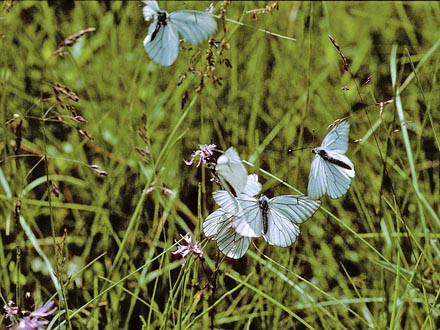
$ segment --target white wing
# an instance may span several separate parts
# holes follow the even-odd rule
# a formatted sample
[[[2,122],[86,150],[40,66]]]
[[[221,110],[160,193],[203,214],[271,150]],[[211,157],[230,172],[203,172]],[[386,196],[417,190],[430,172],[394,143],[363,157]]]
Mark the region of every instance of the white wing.
[[[309,176],[308,191],[308,196],[313,199],[318,199],[327,194],[334,199],[338,198],[345,194],[349,188],[351,179],[355,176],[354,165],[345,154],[348,148],[349,123],[344,121],[331,130],[324,139],[321,147],[315,148],[311,151],[316,154],[312,162]]]
[[[231,192],[224,190],[217,191],[213,193],[214,201],[227,213],[236,216],[232,225],[238,234],[248,237],[261,237],[262,229],[261,211],[258,205],[258,200],[252,196],[258,194],[261,190],[261,185],[258,181],[258,177],[255,173],[247,176],[247,180],[245,186],[236,198]]]
[[[281,213],[273,209],[269,209],[268,214],[268,227],[267,231],[263,236],[269,244],[278,246],[282,247],[286,247],[294,243],[300,232],[299,227],[288,219]]]
[[[177,57],[179,49],[179,39],[177,31],[174,26],[169,24],[163,25],[156,19],[150,26],[147,37],[144,40],[143,44],[146,51],[152,60],[157,63],[164,66],[169,66],[174,63]]]
[[[247,181],[247,171],[242,162],[235,148],[229,147],[217,160],[217,164],[215,168],[215,173],[219,179],[224,189],[231,191],[231,187],[236,195],[239,193],[244,191]]]
[[[343,122],[339,124],[335,127],[327,134],[322,143],[321,147],[327,151],[336,151],[340,153],[345,154],[348,148],[348,141],[349,129],[350,125],[347,121],[343,121]]]
[[[249,175],[248,174],[246,184],[242,192],[244,194],[248,196],[254,196],[260,193],[262,187],[261,183],[258,182],[258,175],[254,173]]]
[[[239,215],[242,211],[242,207],[239,202],[239,201],[231,192],[224,190],[221,190],[213,192],[213,197],[217,204],[222,208],[228,213],[234,215]],[[261,189],[261,184],[257,181],[258,177],[255,173],[247,176],[246,184],[241,195],[245,197],[255,195],[259,193]]]
[[[147,5],[143,7],[143,14],[146,21],[150,20],[153,16],[153,18],[157,18],[157,12],[161,11],[156,1],[142,1]]]
[[[291,221],[296,224],[301,224],[312,216],[317,210],[320,206],[320,202],[309,198],[308,196],[294,195],[281,195],[273,198],[269,200],[269,208],[276,211],[286,217]]]
[[[181,11],[177,11],[170,14],[170,22],[174,25],[178,32],[182,34],[186,40],[192,44],[196,44],[202,41],[210,36],[217,28],[217,24],[214,18],[210,12],[204,11],[183,10]]]
[[[261,237],[263,230],[263,222],[261,208],[260,210],[258,199],[254,197],[243,194],[239,194],[236,200],[238,201],[240,210],[235,219],[233,225],[237,233],[244,236],[251,237]]]
[[[238,234],[232,227],[233,217],[225,212],[221,208],[208,215],[203,224],[203,226],[205,235],[210,238],[215,240],[220,251],[227,256],[231,258],[238,259],[242,257],[247,251],[251,241],[250,237],[244,237]]]
[[[320,155],[315,155],[311,165],[307,190],[307,195],[311,198],[316,200],[321,198],[325,194],[327,190],[327,176],[326,178],[327,166],[326,162]]]
[[[300,232],[298,225],[312,216],[319,207],[321,202],[312,200],[306,196],[284,195],[270,199],[268,203],[267,226],[267,232],[263,234],[263,236],[269,244],[284,247],[288,246],[294,243]],[[260,200],[264,197],[262,196]]]
[[[240,213],[240,206],[238,200],[228,191],[224,190],[221,190],[213,192],[213,197],[216,202],[223,210],[229,214],[234,215],[236,215]]]

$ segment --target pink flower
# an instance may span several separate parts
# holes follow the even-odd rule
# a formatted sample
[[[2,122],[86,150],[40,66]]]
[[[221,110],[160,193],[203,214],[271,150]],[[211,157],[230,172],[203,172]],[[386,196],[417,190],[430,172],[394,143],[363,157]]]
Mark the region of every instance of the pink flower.
[[[206,163],[213,160],[214,155],[213,150],[216,146],[215,144],[211,144],[209,145],[201,145],[199,150],[194,151],[191,156],[191,160],[184,160],[185,164],[189,166],[192,165],[196,157],[199,157],[199,160],[197,164],[197,167],[199,167],[201,163]]]
[[[203,252],[199,244],[199,242],[195,241],[193,242],[191,237],[189,233],[188,233],[184,236],[180,235],[182,238],[186,243],[186,245],[180,244],[180,242],[176,240],[177,246],[177,250],[171,253],[174,254],[179,254],[184,258],[190,254],[191,253],[198,255],[201,259],[203,256]]]
[[[14,302],[10,301],[7,306],[4,307],[6,311],[6,317],[10,319],[11,324],[6,327],[16,330],[44,330],[49,321],[43,318],[52,314],[57,310],[56,306],[52,309],[54,303],[52,300],[44,305],[42,305],[33,312],[26,311],[16,307]],[[16,324],[17,320],[19,322]],[[18,320],[15,318],[18,317]],[[22,317],[20,316],[25,315]]]

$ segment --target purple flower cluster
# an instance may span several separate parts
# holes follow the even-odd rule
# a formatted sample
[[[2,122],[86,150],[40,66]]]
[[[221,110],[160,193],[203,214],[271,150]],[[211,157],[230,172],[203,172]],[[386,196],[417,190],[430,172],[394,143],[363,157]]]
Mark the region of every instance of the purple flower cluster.
[[[199,167],[201,163],[207,163],[211,161],[213,159],[214,155],[213,150],[216,146],[215,144],[212,144],[208,145],[201,145],[199,150],[194,151],[191,156],[191,160],[184,160],[185,164],[189,166],[192,165],[196,157],[199,157],[199,160],[197,164],[197,167]]]
[[[21,330],[44,330],[49,321],[44,318],[52,314],[57,310],[56,305],[54,308],[54,301],[47,302],[46,304],[42,305],[34,311],[30,312],[17,307],[13,301],[9,301],[8,305],[4,307],[6,313],[6,317],[12,322],[7,326],[8,329]]]
[[[182,238],[186,243],[186,245],[182,244],[178,241],[176,239],[177,246],[177,250],[171,253],[176,254],[180,254],[183,258],[187,257],[191,253],[196,255],[200,257],[201,258],[203,257],[203,253],[202,249],[197,241],[192,241],[192,236],[188,233],[184,236],[180,235]]]

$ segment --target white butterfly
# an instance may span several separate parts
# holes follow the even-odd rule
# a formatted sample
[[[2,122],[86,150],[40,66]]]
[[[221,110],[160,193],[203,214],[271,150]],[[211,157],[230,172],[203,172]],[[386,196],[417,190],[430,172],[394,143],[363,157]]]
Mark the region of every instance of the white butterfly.
[[[246,236],[241,235],[235,231],[233,224],[236,218],[234,214],[238,213],[238,209],[234,208],[235,203],[232,207],[228,207],[228,212],[221,208],[208,215],[203,224],[204,233],[208,237],[215,240],[220,251],[227,256],[231,258],[238,259],[242,257],[246,252],[251,242],[251,238]],[[249,194],[258,193],[261,189],[261,184],[254,179],[252,175],[249,175],[243,191]]]
[[[248,176],[247,171],[238,154],[234,147],[229,147],[217,160],[217,162],[213,171],[213,175],[219,180],[223,188],[234,193],[236,195],[239,193],[244,191]]]
[[[169,66],[174,63],[177,57],[179,49],[179,32],[185,39],[192,44],[196,44],[209,37],[217,28],[217,24],[214,18],[210,12],[206,11],[183,10],[170,13],[160,9],[156,1],[143,1],[146,5],[143,9],[143,14],[146,21],[150,20],[153,16],[154,22],[149,26],[148,34],[143,43],[145,50],[155,62],[164,66]]]
[[[263,236],[269,244],[284,247],[288,246],[294,243],[300,232],[298,225],[302,223],[313,215],[320,205],[319,201],[313,200],[306,196],[292,195],[285,195],[276,197],[269,199],[265,195],[261,195],[258,199],[252,196],[260,192],[255,189],[250,189],[252,194],[241,193],[235,198],[230,192],[223,190],[217,191],[213,193],[214,199],[226,213],[235,215],[232,222],[232,226],[239,235],[250,237],[258,237]],[[259,178],[255,175],[250,175],[256,183]]]
[[[344,121],[331,130],[324,139],[321,146],[311,150],[315,155],[311,165],[308,186],[308,196],[313,199],[318,199],[326,193],[333,199],[341,197],[349,189],[351,178],[355,177],[354,165],[345,154],[348,148],[349,123]]]

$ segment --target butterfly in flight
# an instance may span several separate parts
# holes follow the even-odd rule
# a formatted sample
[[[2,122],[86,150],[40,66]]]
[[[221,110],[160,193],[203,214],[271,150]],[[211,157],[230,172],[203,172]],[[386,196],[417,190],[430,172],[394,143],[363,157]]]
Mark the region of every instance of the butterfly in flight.
[[[334,199],[338,198],[345,194],[349,188],[351,179],[355,177],[354,165],[345,154],[348,148],[348,137],[350,124],[346,121],[342,121],[330,131],[324,139],[320,147],[313,148],[312,151],[315,155],[313,160],[311,166],[307,191],[308,196],[313,199],[320,199],[325,193]]]
[[[174,63],[178,55],[179,49],[179,34],[183,35],[184,39],[192,44],[196,44],[208,38],[217,28],[217,23],[210,11],[181,10],[170,13],[160,9],[156,1],[144,1],[143,14],[146,21],[154,18],[153,23],[149,26],[148,34],[144,40],[143,44],[146,51],[153,61],[164,66],[169,66]]]

